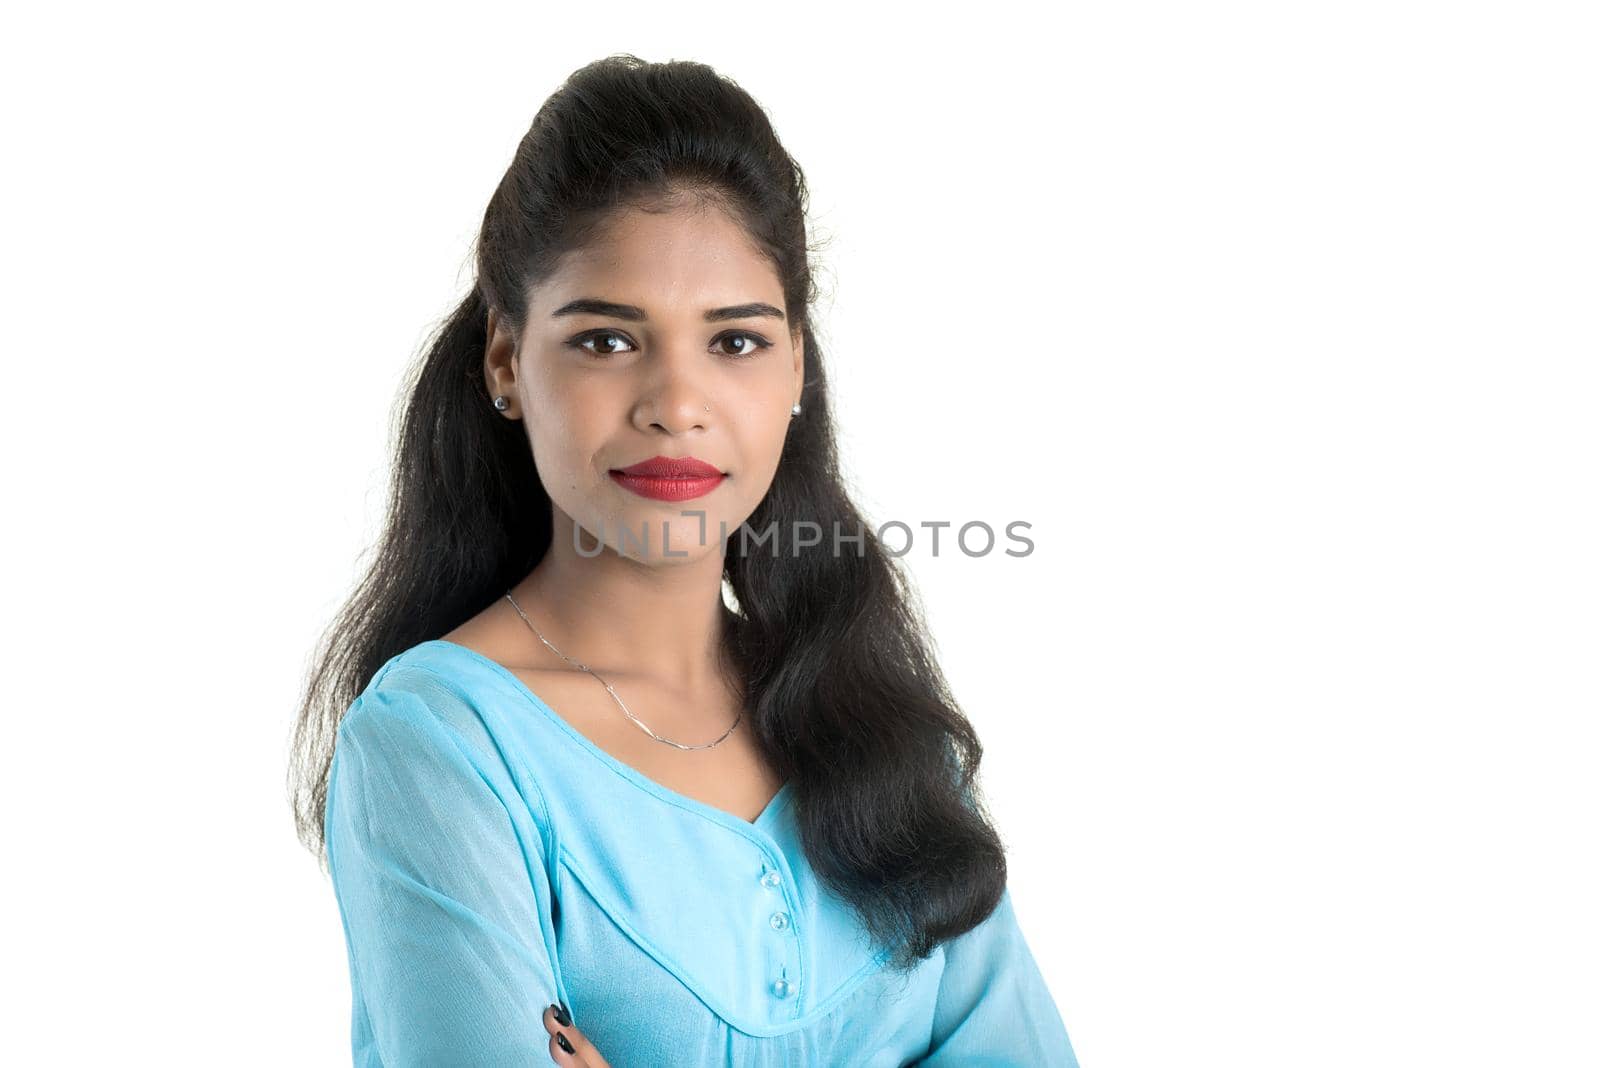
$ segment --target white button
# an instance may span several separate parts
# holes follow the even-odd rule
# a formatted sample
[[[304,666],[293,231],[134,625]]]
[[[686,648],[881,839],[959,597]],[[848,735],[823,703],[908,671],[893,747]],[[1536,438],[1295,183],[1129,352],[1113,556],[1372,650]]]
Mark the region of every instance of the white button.
[[[778,979],[772,985],[772,991],[774,995],[779,998],[785,998],[793,991],[793,985],[784,979]]]
[[[770,918],[770,923],[773,928],[777,930],[783,930],[788,926],[789,918],[785,912],[780,911],[772,914]]]
[[[768,870],[762,877],[761,881],[764,886],[771,888],[779,886],[781,881],[781,876],[777,870]]]

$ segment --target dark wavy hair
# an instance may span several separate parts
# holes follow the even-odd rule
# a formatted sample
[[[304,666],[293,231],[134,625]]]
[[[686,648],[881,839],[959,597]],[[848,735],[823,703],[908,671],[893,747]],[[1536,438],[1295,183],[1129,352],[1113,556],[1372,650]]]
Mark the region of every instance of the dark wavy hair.
[[[772,553],[726,552],[724,575],[738,604],[727,650],[745,688],[747,721],[776,772],[790,782],[802,846],[819,878],[851,905],[879,946],[895,946],[889,966],[904,970],[991,915],[1006,884],[1005,852],[975,784],[982,747],[936,663],[916,593],[846,493],[839,468],[822,354],[810,321],[816,294],[805,223],[806,181],[756,101],[732,80],[695,61],[648,62],[620,53],[577,69],[540,108],[488,204],[476,242],[476,285],[434,333],[411,377],[398,430],[386,518],[375,554],[316,649],[293,734],[290,791],[300,839],[326,863],[323,820],[334,740],[340,718],[384,662],[415,644],[443,635],[486,607],[535,568],[553,538],[552,511],[521,425],[493,413],[483,379],[487,310],[493,306],[520,337],[531,290],[617,210],[689,190],[713,197],[733,212],[777,269],[791,321],[802,328],[808,377],[770,490],[745,525],[752,534],[777,531]],[[806,522],[864,536],[851,553],[795,546],[794,529]]]

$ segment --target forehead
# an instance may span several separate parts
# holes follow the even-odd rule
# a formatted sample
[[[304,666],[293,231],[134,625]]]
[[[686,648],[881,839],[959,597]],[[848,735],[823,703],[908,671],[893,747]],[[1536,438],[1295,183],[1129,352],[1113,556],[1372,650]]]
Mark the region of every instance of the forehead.
[[[577,297],[593,297],[662,307],[682,303],[698,313],[700,304],[730,304],[762,299],[783,307],[781,285],[770,259],[760,251],[742,227],[718,206],[704,204],[658,211],[630,208],[607,220],[586,244],[563,255],[555,272],[531,294],[536,308],[552,308]]]

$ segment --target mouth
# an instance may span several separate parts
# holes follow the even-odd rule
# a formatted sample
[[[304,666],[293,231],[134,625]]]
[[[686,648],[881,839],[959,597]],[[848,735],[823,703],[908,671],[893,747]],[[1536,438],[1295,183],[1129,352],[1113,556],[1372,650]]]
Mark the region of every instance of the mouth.
[[[673,458],[659,455],[628,467],[609,470],[608,475],[619,485],[640,496],[656,500],[679,501],[697,498],[716,488],[726,476],[715,466],[693,457]]]

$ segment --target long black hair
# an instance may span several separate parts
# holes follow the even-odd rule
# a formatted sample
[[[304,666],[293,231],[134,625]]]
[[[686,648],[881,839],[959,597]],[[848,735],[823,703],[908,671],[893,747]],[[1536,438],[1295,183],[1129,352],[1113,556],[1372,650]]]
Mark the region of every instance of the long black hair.
[[[819,878],[852,906],[879,945],[896,947],[889,966],[904,970],[991,915],[1006,884],[1005,853],[975,784],[982,746],[937,666],[915,592],[849,497],[839,470],[823,359],[809,319],[816,292],[807,240],[805,179],[756,101],[732,80],[695,61],[649,62],[621,53],[576,70],[539,110],[488,204],[476,242],[476,284],[432,336],[410,383],[398,430],[386,519],[375,554],[317,648],[294,730],[290,788],[300,839],[324,861],[323,818],[335,735],[341,716],[385,661],[419,642],[440,637],[486,607],[536,567],[552,539],[552,510],[521,425],[493,413],[482,373],[489,307],[520,337],[530,291],[618,209],[687,189],[713,196],[732,211],[777,269],[790,317],[802,329],[808,376],[770,490],[745,525],[771,551],[726,552],[725,576],[738,607],[728,651],[745,689],[746,713],[761,749],[791,789],[803,849]],[[828,534],[863,535],[840,551],[796,547],[795,529],[810,522]]]

